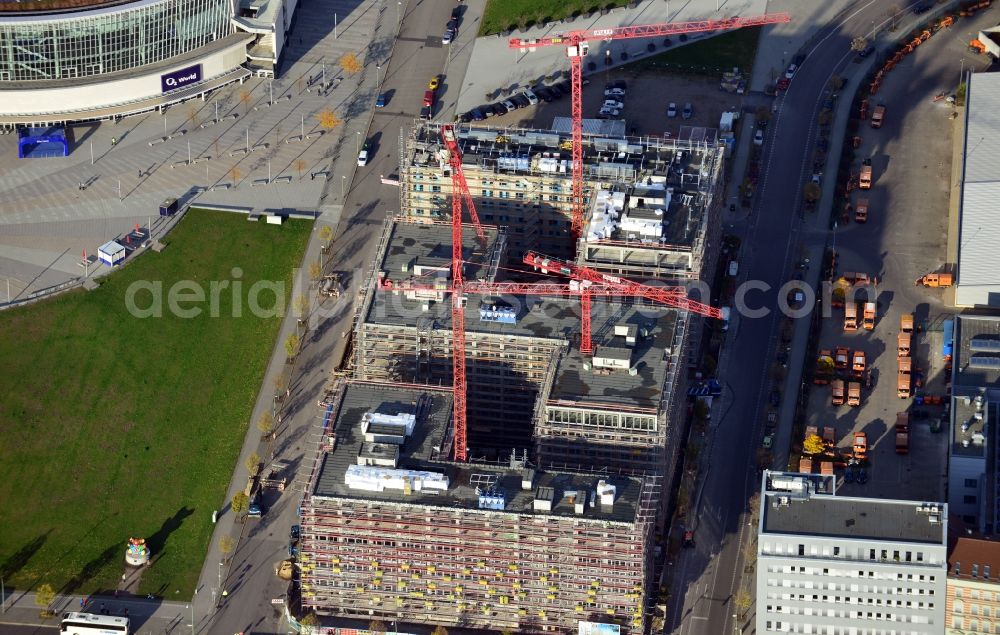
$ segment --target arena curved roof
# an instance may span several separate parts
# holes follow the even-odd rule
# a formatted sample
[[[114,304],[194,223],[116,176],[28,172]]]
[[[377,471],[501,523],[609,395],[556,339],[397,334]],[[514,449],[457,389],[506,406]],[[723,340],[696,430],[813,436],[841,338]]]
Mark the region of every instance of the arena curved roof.
[[[39,15],[65,13],[88,9],[128,4],[136,0],[29,0],[22,2],[0,0],[0,15]]]

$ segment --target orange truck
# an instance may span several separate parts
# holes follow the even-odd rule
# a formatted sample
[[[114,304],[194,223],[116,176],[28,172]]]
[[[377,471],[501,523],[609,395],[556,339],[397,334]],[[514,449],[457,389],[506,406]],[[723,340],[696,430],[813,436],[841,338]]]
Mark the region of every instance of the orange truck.
[[[823,433],[822,437],[825,445],[827,448],[831,448],[836,445],[835,432],[835,428],[828,426],[823,426]]]
[[[813,463],[811,457],[801,457],[799,463],[799,473],[808,474],[812,472]]]
[[[872,170],[871,159],[865,159],[862,165],[859,178],[859,185],[860,189],[870,189],[872,184]]]
[[[905,412],[898,412],[895,427],[895,449],[897,454],[907,454],[909,442],[909,415]]]
[[[855,221],[858,223],[866,223],[868,218],[868,213],[869,203],[868,199],[859,199],[855,208]]]
[[[954,283],[953,274],[945,272],[941,272],[939,273],[932,273],[922,276],[916,280],[915,285],[930,288],[944,288],[952,286]]]
[[[870,123],[871,127],[877,129],[881,127],[884,121],[886,109],[885,105],[882,104],[878,104],[872,113]]]
[[[874,329],[876,314],[876,304],[873,302],[864,302],[863,325],[864,329],[868,330],[872,330]]]
[[[855,374],[863,374],[866,367],[866,354],[862,351],[859,350],[854,352],[852,359],[852,369]]]
[[[861,382],[848,382],[848,389],[847,402],[848,406],[856,407],[861,405]]]
[[[897,394],[899,398],[909,398],[912,394],[912,375],[911,377],[912,363],[911,358],[907,357],[898,357],[898,374],[897,383],[898,387]]]
[[[835,365],[833,356],[831,351],[827,349],[821,349],[817,357],[816,368],[814,376],[814,384],[821,385],[828,384],[833,377]]]
[[[902,314],[900,320],[900,330],[904,333],[913,333],[913,325],[914,323],[912,314]]]
[[[900,332],[897,336],[897,357],[907,357],[910,355],[911,345],[911,333],[905,332]]]
[[[839,406],[845,404],[845,385],[844,381],[840,379],[836,379],[831,382],[831,404],[834,406]]]
[[[835,367],[838,369],[847,369],[849,364],[849,359],[850,355],[848,347],[837,347],[835,350]]]
[[[854,435],[852,448],[854,456],[857,460],[862,460],[866,457],[867,449],[867,436],[865,432],[855,432]]]
[[[822,461],[820,465],[821,465],[821,475],[834,475],[834,465],[832,461]]]
[[[857,309],[857,303],[853,301],[849,301],[845,303],[845,312],[844,331],[852,331],[857,330],[858,326]]]

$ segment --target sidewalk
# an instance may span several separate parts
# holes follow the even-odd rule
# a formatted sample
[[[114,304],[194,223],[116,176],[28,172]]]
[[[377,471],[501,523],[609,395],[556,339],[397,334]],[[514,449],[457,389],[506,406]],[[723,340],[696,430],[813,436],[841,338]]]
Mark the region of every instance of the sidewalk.
[[[191,625],[191,605],[181,602],[167,602],[139,597],[89,597],[77,595],[58,595],[50,605],[56,616],[44,620],[40,616],[41,607],[36,604],[34,592],[8,594],[5,609],[0,616],[0,622],[7,625],[40,626],[57,629],[63,613],[83,610],[97,614],[106,609],[110,615],[127,616],[131,621],[131,635],[160,635],[164,633],[181,632]],[[86,605],[81,610],[81,601],[87,601]]]

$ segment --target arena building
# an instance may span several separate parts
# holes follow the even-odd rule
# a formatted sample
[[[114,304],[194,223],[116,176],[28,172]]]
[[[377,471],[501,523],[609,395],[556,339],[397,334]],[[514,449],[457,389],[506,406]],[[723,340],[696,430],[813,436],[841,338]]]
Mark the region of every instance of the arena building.
[[[230,82],[242,80],[254,72],[274,76],[296,1],[269,2],[259,8],[250,0],[141,0],[130,2],[110,0],[34,0],[27,2],[0,2],[0,126],[35,125],[112,118],[157,109],[204,94]]]

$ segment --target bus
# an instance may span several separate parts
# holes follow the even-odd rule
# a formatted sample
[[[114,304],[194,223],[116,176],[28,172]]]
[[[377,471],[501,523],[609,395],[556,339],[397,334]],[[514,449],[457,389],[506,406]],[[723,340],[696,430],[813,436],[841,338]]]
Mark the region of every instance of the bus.
[[[67,635],[129,635],[129,620],[125,617],[99,615],[80,612],[69,612],[64,614],[61,622],[60,633]]]

